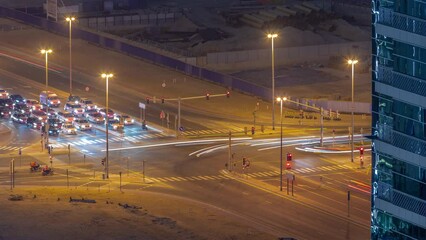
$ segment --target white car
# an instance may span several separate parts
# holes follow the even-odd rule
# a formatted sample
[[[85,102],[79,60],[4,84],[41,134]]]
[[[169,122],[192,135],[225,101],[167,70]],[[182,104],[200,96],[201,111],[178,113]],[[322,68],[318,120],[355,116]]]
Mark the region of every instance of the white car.
[[[92,101],[92,100],[85,98],[81,98],[80,103],[81,107],[85,109],[86,111],[89,110],[93,109],[97,109],[97,107]]]
[[[3,99],[7,99],[9,97],[9,93],[5,90],[4,89],[0,89],[0,98]]]
[[[73,124],[69,123],[67,123],[63,125],[62,128],[62,132],[65,134],[73,135],[77,134],[76,129]]]
[[[74,122],[75,127],[79,130],[81,131],[90,130],[92,129],[92,125],[87,121],[89,120],[83,119],[76,119]]]
[[[131,125],[135,123],[135,120],[129,116],[127,115],[117,115],[114,117],[120,121],[120,123],[121,123],[125,125]]]
[[[91,113],[87,115],[88,122],[89,121],[93,123],[99,124],[104,122],[105,120],[105,119],[100,113],[96,112],[95,113]]]

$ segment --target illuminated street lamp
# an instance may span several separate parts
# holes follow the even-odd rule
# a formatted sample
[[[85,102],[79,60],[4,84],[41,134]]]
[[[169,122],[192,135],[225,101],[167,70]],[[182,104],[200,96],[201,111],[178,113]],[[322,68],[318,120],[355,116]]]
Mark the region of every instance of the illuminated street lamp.
[[[282,160],[283,154],[283,101],[285,101],[288,99],[285,97],[277,97],[276,101],[279,101],[280,103],[280,191],[282,191],[282,179],[283,171],[282,173],[283,165],[283,158]]]
[[[45,55],[45,79],[46,81],[45,86],[46,96],[48,96],[48,54],[51,54],[53,51],[50,49],[44,49],[40,50],[40,53]],[[46,124],[45,126],[46,142],[46,143],[49,148],[49,124]],[[49,112],[49,108],[48,103],[46,98],[46,110],[47,114]]]
[[[268,34],[267,37],[270,38],[271,38],[271,44],[272,68],[272,129],[275,130],[275,113],[274,115],[275,107],[274,109],[275,103],[275,86],[274,67],[274,38],[278,37],[278,34],[274,33],[275,34]]]
[[[349,59],[351,60],[348,60],[348,64],[351,64],[352,68],[352,82],[351,101],[351,113],[352,121],[351,119],[352,124],[351,133],[351,162],[354,162],[354,65],[358,63],[358,60],[353,59]]]
[[[69,64],[69,69],[70,87],[70,97],[72,94],[72,36],[72,22],[76,20],[76,18],[74,17],[67,17],[66,20],[69,24],[69,59],[70,57]]]
[[[108,105],[108,82],[109,78],[113,77],[113,74],[109,73],[103,73],[102,72],[101,77],[106,79],[106,109],[105,120],[106,138],[106,148],[105,167],[105,175],[108,180],[109,176],[109,163],[108,156],[109,152],[108,137],[108,119],[109,121],[108,114],[109,110]]]

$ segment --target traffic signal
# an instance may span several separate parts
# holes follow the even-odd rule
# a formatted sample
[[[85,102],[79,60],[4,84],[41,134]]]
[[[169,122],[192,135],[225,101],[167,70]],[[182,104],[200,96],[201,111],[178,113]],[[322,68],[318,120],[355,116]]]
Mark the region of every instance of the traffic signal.
[[[253,136],[255,133],[255,127],[252,127],[251,130]]]
[[[48,153],[49,154],[51,154],[51,147],[49,146],[47,147]]]
[[[102,165],[105,165],[106,157],[102,159],[101,162]]]
[[[210,94],[208,92],[206,95],[206,100],[209,100]]]
[[[286,163],[286,169],[289,169],[287,170],[291,169],[291,164],[288,160]]]
[[[146,103],[149,104],[150,102],[150,100],[147,96],[146,101]]]
[[[291,153],[287,153],[287,161],[292,161],[292,154]]]
[[[245,156],[242,160],[242,165],[245,166],[246,164],[246,160]]]
[[[362,147],[360,147],[359,150],[361,157],[364,153],[364,148]]]
[[[161,101],[164,105],[165,100],[163,97],[161,100]]]
[[[229,98],[230,96],[230,91],[227,91],[226,93],[226,97]]]

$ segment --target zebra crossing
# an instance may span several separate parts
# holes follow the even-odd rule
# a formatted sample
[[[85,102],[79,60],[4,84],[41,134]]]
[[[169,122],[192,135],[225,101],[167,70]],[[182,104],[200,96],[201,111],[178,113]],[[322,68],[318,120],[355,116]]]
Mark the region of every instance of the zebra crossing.
[[[176,177],[168,177],[146,178],[147,181],[162,183],[171,182],[194,181],[200,181],[223,180],[229,180],[235,178],[230,175],[209,175],[207,176],[198,176]],[[310,168],[306,168],[294,169],[287,172],[294,173],[308,173],[328,171],[337,170],[345,170],[354,169],[350,166],[342,165],[337,165],[333,166],[325,166]],[[243,175],[253,178],[270,177],[277,176],[281,173],[278,171],[264,171],[266,172],[247,173]]]
[[[0,151],[15,151],[20,150],[18,149],[22,147],[17,146],[0,146]]]
[[[162,133],[151,133],[151,134],[132,136],[115,137],[109,138],[109,142],[120,142],[124,141],[128,142],[137,143],[144,139],[161,138],[168,137],[169,135]],[[97,144],[103,144],[107,142],[104,138],[100,138],[98,139],[81,139],[73,141],[62,143],[56,143],[50,144],[55,148],[61,148],[68,147],[68,143],[71,146],[81,146]]]

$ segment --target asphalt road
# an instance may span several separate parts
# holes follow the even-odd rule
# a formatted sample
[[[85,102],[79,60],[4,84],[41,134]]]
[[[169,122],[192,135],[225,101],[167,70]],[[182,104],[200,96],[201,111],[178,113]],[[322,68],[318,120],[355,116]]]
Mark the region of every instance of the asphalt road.
[[[102,180],[103,166],[99,163],[105,152],[105,134],[102,125],[89,132],[80,132],[75,136],[62,136],[50,139],[54,145],[52,164],[38,145],[39,132],[18,124],[7,122],[12,131],[9,139],[2,144],[14,144],[25,149],[21,160],[14,152],[0,150],[0,184],[9,185],[8,165],[11,158],[15,158],[17,168],[16,185],[54,185],[81,188],[119,188],[120,171],[122,179],[122,190],[131,189],[138,189],[142,191],[156,191],[201,201],[239,216],[253,227],[281,236],[294,237],[298,239],[367,239],[369,235],[370,203],[369,176],[367,170],[358,168],[358,164],[350,162],[348,153],[332,154],[307,152],[295,150],[295,146],[311,146],[304,144],[312,143],[311,132],[302,127],[295,128],[293,135],[305,136],[299,141],[295,139],[285,139],[284,153],[293,152],[292,171],[285,171],[283,191],[279,191],[280,182],[279,177],[279,141],[275,139],[245,139],[235,140],[232,149],[234,156],[235,166],[232,172],[225,171],[228,154],[226,139],[207,142],[191,142],[173,138],[173,131],[152,128],[143,132],[138,125],[126,128],[124,134],[112,131],[110,137],[110,180]],[[37,99],[40,91],[44,89],[44,68],[0,57],[0,73],[1,85],[14,93],[21,93],[24,97]],[[138,93],[118,86],[110,91],[110,107],[138,117],[139,111],[136,106],[140,100]],[[98,103],[102,103],[104,99],[103,85],[101,80],[76,71],[75,76],[77,89],[83,89],[88,85],[91,90],[87,93],[75,91],[77,95],[88,96]],[[229,121],[240,121],[223,118],[212,119],[208,112],[186,111],[183,124],[191,129],[206,129],[205,121],[220,126]],[[66,92],[68,88],[67,74],[59,67],[50,74],[50,86]],[[30,160],[36,160],[44,164],[51,164],[55,171],[53,176],[42,177],[39,173],[30,173],[27,165]],[[162,109],[173,111],[171,105],[161,106],[153,104],[148,113],[148,121],[155,121]],[[293,193],[287,194],[287,176],[295,177]],[[241,157],[247,157],[252,165],[243,171],[241,165]],[[349,217],[347,191],[351,192]],[[71,154],[68,158],[68,143],[71,147]],[[66,98],[65,94],[61,92],[61,97]],[[145,171],[145,183],[142,179]]]

